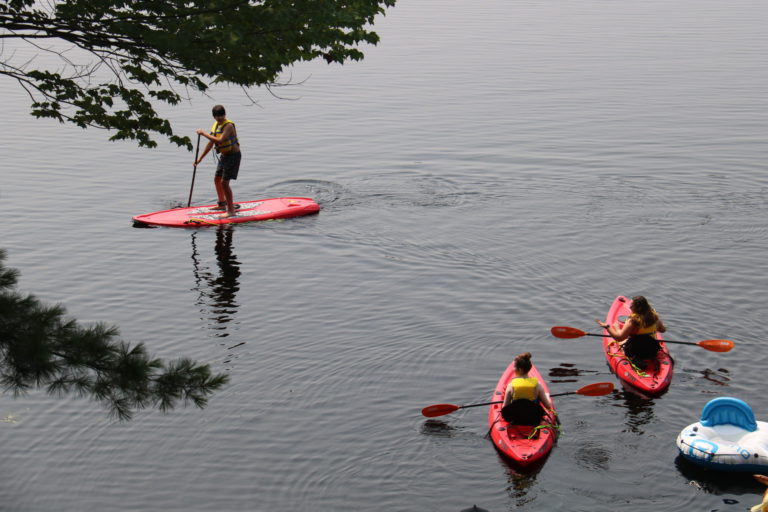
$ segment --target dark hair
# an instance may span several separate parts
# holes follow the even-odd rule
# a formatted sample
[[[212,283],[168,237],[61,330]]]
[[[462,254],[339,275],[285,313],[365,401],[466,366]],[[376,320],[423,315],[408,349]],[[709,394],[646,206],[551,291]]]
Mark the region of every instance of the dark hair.
[[[220,105],[215,105],[212,109],[212,113],[214,117],[220,115],[226,115],[226,112],[224,106]]]
[[[532,356],[530,352],[528,352],[517,355],[514,360],[515,366],[516,369],[526,373],[530,370],[532,366],[531,359]]]
[[[658,321],[658,315],[647,299],[643,296],[636,296],[632,298],[631,310],[634,315],[641,324],[641,327],[647,327],[652,325]]]

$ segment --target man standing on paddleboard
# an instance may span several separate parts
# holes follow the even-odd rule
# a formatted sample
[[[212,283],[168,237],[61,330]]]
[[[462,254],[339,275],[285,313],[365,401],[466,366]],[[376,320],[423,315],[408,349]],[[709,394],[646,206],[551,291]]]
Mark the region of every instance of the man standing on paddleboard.
[[[214,178],[214,182],[218,198],[218,205],[216,209],[227,210],[223,217],[234,216],[237,205],[234,204],[233,195],[229,182],[237,178],[241,160],[241,153],[235,125],[232,121],[226,118],[225,108],[221,105],[215,105],[211,111],[215,120],[209,134],[201,129],[196,130],[197,134],[206,137],[209,141],[202,154],[195,163],[196,167],[215,145],[219,160]]]

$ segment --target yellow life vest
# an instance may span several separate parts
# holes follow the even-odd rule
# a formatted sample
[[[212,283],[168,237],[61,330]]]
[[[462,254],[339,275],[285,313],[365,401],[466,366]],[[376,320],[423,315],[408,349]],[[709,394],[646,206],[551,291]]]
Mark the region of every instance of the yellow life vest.
[[[512,396],[513,400],[520,399],[527,399],[532,401],[536,400],[538,396],[537,393],[538,380],[534,377],[520,378],[518,377],[511,380],[512,391]]]
[[[635,335],[639,335],[652,334],[656,332],[657,326],[655,322],[648,326],[643,326],[641,317],[633,313],[630,317],[639,328]]]
[[[217,153],[227,153],[232,152],[235,147],[240,145],[235,131],[234,135],[226,139],[216,146]],[[220,124],[218,122],[214,122],[211,129],[210,134],[217,137],[223,133],[224,127],[228,124],[232,124],[233,128],[235,128],[235,124],[229,119],[225,119],[225,121]]]

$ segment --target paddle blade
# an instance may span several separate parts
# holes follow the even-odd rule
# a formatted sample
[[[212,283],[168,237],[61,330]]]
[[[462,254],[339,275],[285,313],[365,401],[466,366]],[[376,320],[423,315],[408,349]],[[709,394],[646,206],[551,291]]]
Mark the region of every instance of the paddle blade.
[[[460,406],[452,404],[434,404],[426,407],[422,409],[423,416],[428,417],[436,417],[448,414],[453,412],[461,408]]]
[[[565,326],[553,326],[551,330],[552,335],[559,338],[564,338],[569,339],[581,337],[586,335],[586,332],[576,328]]]
[[[696,343],[696,344],[708,350],[715,352],[727,352],[731,350],[734,346],[734,342],[730,340],[704,340]]]
[[[614,390],[614,384],[611,382],[600,382],[587,385],[577,390],[576,393],[580,395],[587,396],[599,396],[606,395],[610,393]]]

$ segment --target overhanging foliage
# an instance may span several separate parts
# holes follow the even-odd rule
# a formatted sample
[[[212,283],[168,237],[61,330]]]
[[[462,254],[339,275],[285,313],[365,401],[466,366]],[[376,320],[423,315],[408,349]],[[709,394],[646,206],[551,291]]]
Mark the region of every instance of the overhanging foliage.
[[[72,123],[82,127],[99,127],[115,131],[110,140],[135,139],[140,146],[154,147],[153,133],[163,135],[176,144],[192,149],[191,138],[175,134],[169,121],[159,116],[154,107],[155,102],[176,105],[192,92],[205,92],[212,83],[228,83],[246,88],[274,84],[286,67],[294,63],[322,57],[330,63],[362,59],[359,44],[377,44],[378,35],[369,29],[375,18],[396,0],[64,0],[0,0],[0,42],[13,39],[33,46],[36,53],[51,52],[60,60],[57,69],[37,69],[34,61],[18,62],[13,52],[0,52],[0,74],[16,80],[32,97],[32,115]],[[79,49],[82,54],[69,58],[71,48]],[[84,63],[77,62],[85,55]]]

